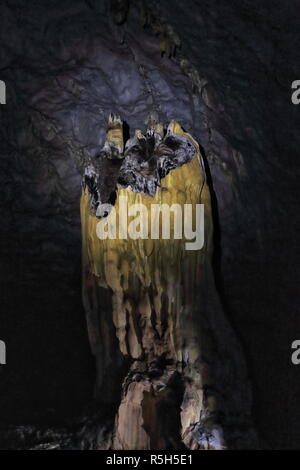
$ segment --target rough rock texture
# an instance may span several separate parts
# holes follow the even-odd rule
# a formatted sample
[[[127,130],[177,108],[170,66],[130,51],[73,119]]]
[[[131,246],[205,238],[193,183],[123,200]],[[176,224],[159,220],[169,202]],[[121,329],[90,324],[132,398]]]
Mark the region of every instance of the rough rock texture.
[[[299,109],[291,104],[291,83],[300,73],[300,2],[264,1],[244,1],[214,2],[203,0],[194,2],[189,9],[181,2],[175,2],[170,9],[162,2],[164,14],[180,32],[183,45],[182,53],[186,53],[208,83],[206,87],[209,118],[208,140],[201,136],[212,178],[220,227],[220,248],[221,256],[219,286],[228,315],[244,345],[254,388],[254,415],[263,436],[270,445],[278,448],[299,448],[298,424],[300,417],[298,403],[300,388],[300,377],[298,369],[290,363],[290,346],[293,338],[298,337],[300,328],[298,282],[299,276],[299,248],[298,233],[300,225],[298,205],[299,195],[299,136],[296,130],[300,123]],[[227,144],[220,142],[220,135],[227,140]],[[192,21],[195,27],[189,28]]]
[[[137,128],[149,111],[156,110],[163,121],[179,120],[203,147],[210,177],[216,233],[215,271],[226,312],[243,343],[254,388],[254,414],[258,428],[268,443],[275,448],[299,448],[299,374],[290,361],[290,345],[300,330],[297,298],[299,267],[298,167],[296,157],[299,146],[293,131],[299,112],[290,102],[291,81],[299,78],[299,1],[218,0],[164,1],[159,2],[167,23],[152,17],[145,1],[137,10],[132,1],[129,11],[107,15],[110,9],[107,2],[92,0],[47,1],[3,0],[1,4],[0,79],[7,83],[7,105],[0,107],[1,195],[1,290],[0,337],[7,342],[8,365],[0,369],[1,419],[11,423],[39,422],[56,423],[76,415],[91,398],[93,375],[80,296],[81,273],[79,204],[82,163],[99,152],[104,142],[105,120],[109,111],[119,112],[130,128]]]
[[[114,205],[116,198],[117,184],[125,188],[130,186],[133,192],[154,196],[161,185],[162,180],[171,170],[191,161],[196,153],[195,148],[190,140],[180,135],[175,135],[172,129],[176,124],[170,123],[167,130],[158,120],[158,116],[153,119],[149,118],[146,135],[142,134],[140,130],[136,130],[134,136],[125,141],[122,121],[118,115],[110,115],[108,119],[108,128],[103,149],[93,158],[89,160],[84,171],[83,187],[88,189],[90,197],[90,209],[95,216],[104,216],[97,211],[105,211],[105,206]],[[204,168],[204,163],[201,155],[201,164]]]
[[[216,289],[211,266],[213,226],[210,195],[199,147],[195,140],[174,121],[169,124],[166,135],[154,150],[154,156],[161,146],[176,142],[172,166],[154,192],[143,191],[137,179],[117,184],[115,204],[107,216],[95,217],[93,188],[85,187],[81,201],[82,239],[83,243],[83,295],[90,341],[97,365],[97,393],[100,408],[109,406],[113,411],[118,408],[110,433],[100,443],[98,448],[126,450],[143,449],[226,449],[253,448],[259,444],[251,427],[251,400],[246,368],[241,350],[225,318]],[[186,218],[199,226],[196,204],[204,204],[204,245],[190,250],[186,249],[187,239],[180,237],[178,219]],[[177,206],[177,215],[171,219],[169,237],[163,239],[166,214],[155,216],[153,208]],[[122,127],[119,119],[114,121],[114,134],[111,129],[113,122],[109,120],[105,146],[109,147],[122,140]],[[138,216],[138,238],[127,235],[127,231],[133,222],[131,215],[134,204],[143,205],[145,211]],[[127,168],[132,158],[136,161],[136,142],[133,138],[127,148],[123,165]],[[113,238],[99,238],[98,224],[115,227],[111,232]],[[120,396],[116,392],[117,379],[126,360],[127,368]],[[155,237],[148,232],[155,222],[160,229]],[[146,160],[145,148],[138,151],[140,159]],[[100,421],[98,434],[102,435],[104,423]],[[186,216],[187,205],[193,210]],[[135,175],[140,167],[136,164],[134,169]],[[152,178],[151,174],[143,177],[147,180]]]

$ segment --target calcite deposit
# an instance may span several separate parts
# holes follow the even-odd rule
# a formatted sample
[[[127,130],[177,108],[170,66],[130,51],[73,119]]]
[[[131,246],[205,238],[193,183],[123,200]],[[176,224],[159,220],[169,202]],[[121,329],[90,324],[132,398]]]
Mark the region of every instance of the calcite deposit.
[[[180,142],[173,155],[167,152],[168,158],[175,160],[159,181],[155,192],[141,191],[141,185],[126,184],[126,179],[122,177],[122,185],[116,182],[114,211],[104,215],[108,226],[123,209],[120,200],[126,199],[128,207],[139,203],[148,209],[149,220],[139,223],[149,225],[152,204],[160,206],[177,204],[184,209],[189,204],[195,213],[197,204],[204,204],[204,246],[197,250],[186,250],[186,238],[175,239],[173,226],[170,239],[145,237],[134,239],[118,237],[99,239],[97,229],[100,217],[96,217],[93,184],[86,185],[86,176],[81,202],[83,253],[83,292],[90,340],[97,364],[97,392],[100,398],[107,386],[109,370],[118,369],[118,363],[113,358],[113,344],[117,345],[120,355],[128,364],[122,387],[120,400],[109,438],[100,443],[100,448],[127,449],[177,449],[187,447],[191,449],[223,449],[232,443],[233,437],[226,435],[229,423],[239,433],[241,424],[249,426],[249,398],[246,394],[240,399],[238,390],[234,390],[238,397],[241,416],[236,418],[226,403],[226,391],[232,387],[247,388],[245,373],[237,344],[232,342],[217,296],[211,267],[213,227],[210,194],[198,144],[177,122],[170,122],[165,135],[160,136],[166,147],[170,140]],[[136,138],[129,140],[122,166],[130,167],[130,160],[139,152],[139,161],[131,168],[136,174],[155,154],[155,149],[162,145],[159,138],[151,156],[141,147],[134,154],[130,146],[138,146]],[[111,148],[119,144],[122,133],[121,121],[110,119],[104,148]],[[229,374],[221,382],[220,371],[227,366]],[[97,169],[103,173],[106,167],[99,161]],[[227,358],[221,356],[220,348],[225,348]],[[147,174],[143,179],[148,180],[153,175]],[[103,192],[98,184],[100,200]],[[139,130],[139,139],[145,139]],[[115,128],[112,134],[113,121]]]

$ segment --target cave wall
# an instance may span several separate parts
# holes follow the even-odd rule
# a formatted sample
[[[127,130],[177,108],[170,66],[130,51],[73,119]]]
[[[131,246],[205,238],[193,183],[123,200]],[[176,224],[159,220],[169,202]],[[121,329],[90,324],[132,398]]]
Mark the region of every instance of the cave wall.
[[[83,2],[48,3],[48,9],[39,3],[17,2],[1,3],[1,16],[7,18],[1,29],[1,77],[7,84],[7,104],[1,107],[2,203],[1,251],[2,255],[1,274],[3,305],[1,312],[1,333],[7,344],[8,366],[2,370],[1,392],[5,405],[1,410],[2,420],[17,423],[39,421],[47,423],[64,421],[80,413],[85,404],[93,399],[94,366],[89,350],[84,314],[81,299],[81,244],[79,204],[83,163],[100,149],[103,143],[108,113],[112,111],[119,112],[132,129],[143,123],[149,110],[157,109],[164,120],[178,119],[190,130],[196,121],[202,122],[200,104],[193,108],[189,82],[174,62],[160,56],[159,42],[144,31],[136,16],[132,20],[133,25],[139,24],[138,37],[129,32],[126,42],[108,19],[107,4],[99,4],[95,10]]]
[[[47,7],[39,2],[14,0],[1,2],[1,17],[0,78],[7,83],[7,104],[1,107],[0,175],[1,207],[1,338],[7,342],[8,364],[1,372],[1,418],[9,422],[59,422],[75,415],[92,398],[93,366],[89,351],[80,291],[81,272],[79,202],[82,165],[86,158],[95,155],[103,143],[106,117],[110,111],[118,112],[131,129],[138,127],[150,110],[156,110],[163,121],[178,120],[199,142],[204,152],[214,199],[216,280],[226,312],[243,344],[254,389],[254,415],[258,428],[267,442],[274,447],[299,447],[297,399],[300,389],[300,376],[290,362],[290,345],[300,327],[297,311],[298,240],[296,141],[292,125],[296,118],[296,109],[290,103],[290,83],[297,78],[298,19],[299,3],[243,1],[160,1],[161,13],[181,38],[181,48],[176,57],[161,56],[160,43],[150,26],[144,29],[133,1],[126,22],[117,28],[108,14],[107,1],[47,1]],[[191,77],[181,65],[187,59],[198,72],[201,84],[196,91]]]
[[[298,284],[299,274],[299,245],[297,232],[299,227],[299,213],[297,209],[299,169],[297,159],[298,137],[295,131],[299,118],[297,107],[291,104],[291,84],[299,74],[299,2],[265,1],[232,1],[228,2],[194,1],[190,8],[179,2],[174,2],[173,9],[163,8],[164,14],[180,32],[184,49],[208,83],[211,137],[205,148],[216,198],[220,228],[220,290],[231,321],[244,345],[254,390],[254,414],[258,427],[271,446],[289,448],[299,448],[297,424],[299,418],[297,402],[300,388],[300,375],[290,359],[290,347],[299,330]],[[228,172],[233,185],[232,200],[228,200]],[[229,148],[218,142],[218,132],[227,140]]]

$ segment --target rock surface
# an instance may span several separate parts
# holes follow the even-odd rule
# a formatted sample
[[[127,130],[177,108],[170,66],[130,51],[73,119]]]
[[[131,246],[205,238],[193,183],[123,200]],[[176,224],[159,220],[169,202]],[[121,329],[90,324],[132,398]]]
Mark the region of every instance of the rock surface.
[[[251,398],[247,374],[242,352],[224,315],[216,289],[211,267],[213,226],[210,194],[198,143],[173,120],[168,126],[165,138],[154,148],[154,155],[162,145],[177,142],[173,156],[167,155],[173,166],[161,180],[155,192],[144,191],[135,179],[117,185],[115,203],[106,215],[96,217],[100,205],[94,214],[94,188],[84,187],[81,202],[83,257],[83,295],[90,341],[97,365],[97,394],[100,409],[108,406],[113,410],[118,409],[108,437],[101,442],[98,448],[119,450],[174,449],[229,449],[252,448],[258,445],[251,421]],[[122,142],[122,127],[119,119],[109,122],[105,146],[110,147],[116,142]],[[183,224],[183,218],[203,229],[203,243],[198,240],[192,244],[187,237],[187,223]],[[136,154],[132,149],[138,146],[134,138],[127,146],[123,165],[127,168]],[[155,212],[164,208],[176,207],[176,213],[167,225],[168,213]],[[119,396],[116,376],[120,376],[122,368],[126,373]],[[203,223],[199,218],[197,204],[204,204]],[[139,209],[137,221],[130,216],[135,207]],[[146,161],[145,149],[139,149],[139,158]],[[132,224],[136,226],[136,233],[128,233]],[[135,165],[134,172],[139,171],[139,165]],[[153,226],[157,227],[155,236]]]
[[[105,119],[109,111],[119,112],[131,129],[137,128],[149,111],[156,110],[163,121],[177,120],[197,139],[204,151],[210,176],[216,232],[215,270],[218,286],[226,312],[243,343],[254,388],[254,415],[259,429],[268,443],[275,448],[299,448],[299,407],[300,377],[290,360],[290,345],[300,330],[297,299],[299,271],[298,148],[298,138],[294,131],[299,112],[290,102],[290,83],[299,77],[299,2],[244,0],[191,0],[188,4],[171,0],[159,2],[165,21],[157,20],[155,9],[131,1],[129,11],[117,16],[117,26],[106,2],[91,0],[48,1],[46,6],[37,1],[11,0],[1,2],[0,78],[7,84],[7,104],[1,107],[0,173],[1,207],[1,338],[7,342],[8,365],[1,369],[1,420],[10,423],[64,422],[77,413],[92,396],[93,369],[89,353],[80,296],[81,250],[79,210],[80,186],[83,163],[101,149],[104,142]]]

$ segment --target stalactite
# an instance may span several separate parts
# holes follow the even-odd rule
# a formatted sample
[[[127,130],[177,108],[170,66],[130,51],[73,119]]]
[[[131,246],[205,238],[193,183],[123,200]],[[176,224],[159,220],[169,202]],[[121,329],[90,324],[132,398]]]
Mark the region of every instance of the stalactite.
[[[204,204],[204,246],[198,250],[186,250],[186,238],[174,239],[174,228],[169,239],[132,238],[98,239],[97,226],[99,221],[91,207],[91,194],[89,185],[84,187],[81,200],[81,209],[83,252],[83,294],[91,346],[96,358],[97,370],[97,393],[103,401],[120,400],[109,438],[100,443],[99,448],[128,449],[162,449],[187,447],[193,449],[228,447],[230,438],[226,438],[226,425],[248,425],[249,399],[243,362],[235,339],[224,317],[214,284],[211,266],[213,227],[210,196],[198,143],[175,122],[170,122],[167,134],[179,139],[194,150],[191,160],[172,169],[161,179],[154,195],[138,192],[132,187],[116,183],[115,211],[106,217],[107,224],[113,216],[117,221],[124,212],[122,201],[126,200],[129,207],[133,204],[143,204],[148,210],[147,217],[139,228],[143,231],[143,224],[150,226],[151,205],[178,204],[184,212],[187,203],[192,205],[194,221],[196,204]],[[112,398],[115,379],[125,357],[129,365],[122,387],[121,397]],[[105,148],[120,146],[121,124],[117,119],[114,131],[110,122]],[[238,392],[237,380],[244,380],[246,392]],[[236,401],[229,395],[236,395]]]

